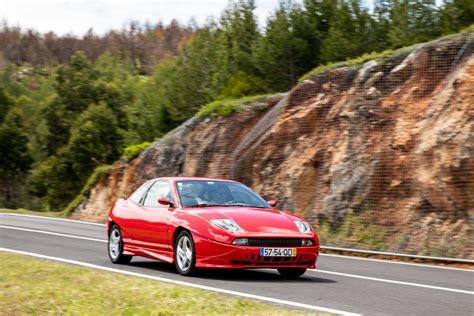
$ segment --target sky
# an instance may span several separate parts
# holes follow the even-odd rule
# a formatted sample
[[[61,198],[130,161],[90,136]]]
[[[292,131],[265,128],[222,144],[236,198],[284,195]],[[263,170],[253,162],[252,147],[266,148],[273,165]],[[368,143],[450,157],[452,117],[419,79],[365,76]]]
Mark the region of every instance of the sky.
[[[7,21],[9,25],[18,25],[24,28],[32,28],[41,32],[53,31],[61,35],[68,33],[82,35],[92,27],[96,34],[102,34],[111,29],[119,29],[128,22],[135,20],[143,23],[148,22],[155,23],[160,20],[166,23],[174,18],[183,23],[188,23],[193,17],[200,25],[209,17],[219,17],[228,2],[227,0],[92,0],[0,0],[0,19]],[[256,0],[257,9],[255,13],[262,25],[268,16],[278,5],[278,0]]]

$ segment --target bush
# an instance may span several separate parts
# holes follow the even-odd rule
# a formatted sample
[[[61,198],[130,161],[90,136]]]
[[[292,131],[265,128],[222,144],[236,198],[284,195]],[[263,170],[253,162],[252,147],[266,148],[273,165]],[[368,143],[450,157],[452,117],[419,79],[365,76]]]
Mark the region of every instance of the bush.
[[[136,157],[144,150],[149,147],[152,143],[150,142],[142,142],[144,143],[129,146],[124,149],[124,156],[129,159],[132,159]]]
[[[204,105],[196,115],[198,118],[202,118],[214,116],[219,116],[224,117],[236,112],[244,110],[246,107],[246,105],[250,105],[256,109],[264,109],[270,105],[264,100],[271,96],[271,94],[266,95],[260,95],[244,97],[239,99],[224,99],[215,101]]]
[[[108,165],[103,165],[95,168],[95,169],[91,176],[90,176],[80,192],[66,207],[64,210],[64,215],[67,216],[76,208],[81,204],[84,199],[88,196],[93,186],[95,186],[104,174],[108,173],[111,170],[112,166]]]

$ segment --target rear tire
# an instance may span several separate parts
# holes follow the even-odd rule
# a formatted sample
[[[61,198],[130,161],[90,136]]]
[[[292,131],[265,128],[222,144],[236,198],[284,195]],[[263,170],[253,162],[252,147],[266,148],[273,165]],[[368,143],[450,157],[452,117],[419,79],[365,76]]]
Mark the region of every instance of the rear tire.
[[[194,242],[191,234],[187,231],[181,231],[178,235],[175,242],[174,257],[175,266],[179,274],[186,276],[190,276],[195,274],[196,270],[195,266],[196,262],[196,256]]]
[[[297,278],[301,276],[305,273],[307,269],[305,268],[279,268],[277,269],[281,276],[285,277],[286,278],[290,278],[292,279]]]
[[[124,256],[123,251],[124,245],[120,229],[117,225],[113,225],[109,232],[108,245],[108,251],[109,257],[112,263],[117,264],[129,264],[133,256],[125,255]]]

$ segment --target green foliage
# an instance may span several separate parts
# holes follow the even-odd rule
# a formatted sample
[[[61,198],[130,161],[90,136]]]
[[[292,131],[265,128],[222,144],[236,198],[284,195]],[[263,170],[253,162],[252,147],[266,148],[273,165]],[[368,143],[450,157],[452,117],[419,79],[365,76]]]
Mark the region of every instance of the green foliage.
[[[224,99],[227,98],[239,98],[248,95],[253,95],[261,93],[265,91],[265,84],[262,79],[254,75],[248,74],[242,71],[238,71],[235,75],[230,78],[226,86],[222,91],[220,98]]]
[[[14,104],[15,103],[13,98],[1,87],[0,88],[0,124],[4,121],[5,117],[10,109]]]
[[[322,244],[343,247],[356,247],[361,249],[376,250],[387,250],[384,228],[377,226],[371,212],[365,212],[361,214],[347,214],[342,221],[342,223],[336,227],[327,222],[322,222],[318,227],[318,235]]]
[[[396,50],[389,49],[385,51],[381,52],[367,53],[355,58],[346,60],[347,61],[334,62],[319,66],[302,76],[299,80],[300,81],[307,79],[311,76],[315,74],[321,73],[325,71],[341,67],[353,67],[361,65],[366,62],[372,60],[376,61],[385,59],[389,57],[395,56],[401,54],[407,54],[414,48],[410,47]]]
[[[473,32],[474,34],[474,24],[471,24],[471,25],[461,30],[462,33],[469,33]]]
[[[124,154],[128,159],[132,159],[136,157],[143,151],[149,147],[152,143],[150,142],[142,142],[144,143],[128,146],[124,149]]]
[[[110,165],[103,165],[95,168],[90,176],[85,183],[80,192],[64,209],[63,214],[66,216],[70,214],[74,209],[78,207],[89,194],[92,188],[99,182],[103,175],[107,174],[111,170],[112,166]]]
[[[0,129],[0,205],[8,207],[17,207],[19,192],[18,185],[24,182],[24,178],[33,161],[29,154],[27,146],[28,140],[26,136],[17,126],[4,124]]]
[[[262,101],[272,95],[258,95],[256,96],[251,96],[238,99],[223,99],[212,102],[202,107],[196,116],[199,118],[204,118],[214,116],[219,116],[224,117],[236,112],[240,111],[245,109],[247,105],[253,105],[255,101],[255,108],[260,109],[268,107],[268,103]]]
[[[61,148],[56,155],[51,156],[45,161],[38,165],[33,174],[33,182],[37,194],[44,197],[52,209],[61,209],[76,195],[85,182],[88,176],[96,166],[110,164],[120,157],[122,146],[122,141],[117,122],[112,111],[104,102],[97,105],[92,103],[79,117],[71,129],[71,136],[67,145]]]
[[[254,46],[254,57],[256,66],[262,75],[267,81],[272,91],[286,91],[295,83],[298,77],[302,75],[307,68],[307,57],[308,42],[298,32],[296,25],[298,23],[297,14],[301,14],[296,7],[290,4],[281,3],[280,8],[268,19],[265,34]]]
[[[234,100],[217,100],[206,105],[201,108],[197,115],[198,118],[203,118],[213,116],[220,116],[224,117],[229,115],[235,112],[245,109],[241,102]]]

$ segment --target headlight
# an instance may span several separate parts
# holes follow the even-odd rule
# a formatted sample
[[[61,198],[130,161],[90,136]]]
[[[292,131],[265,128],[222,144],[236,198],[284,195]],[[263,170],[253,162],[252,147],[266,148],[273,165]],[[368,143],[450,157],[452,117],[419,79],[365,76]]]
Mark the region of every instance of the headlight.
[[[244,231],[234,220],[230,219],[215,219],[211,220],[211,222],[224,229],[232,233],[237,232],[244,232]]]
[[[248,239],[246,238],[238,238],[233,241],[233,245],[242,246],[246,246],[250,243],[248,243]]]
[[[314,244],[313,240],[309,239],[302,239],[302,246],[313,246]]]
[[[301,233],[311,233],[312,231],[311,225],[306,222],[298,220],[293,221]]]

